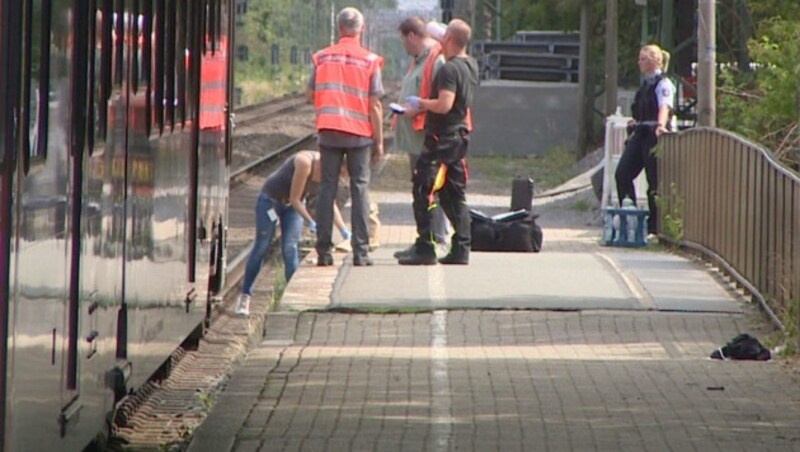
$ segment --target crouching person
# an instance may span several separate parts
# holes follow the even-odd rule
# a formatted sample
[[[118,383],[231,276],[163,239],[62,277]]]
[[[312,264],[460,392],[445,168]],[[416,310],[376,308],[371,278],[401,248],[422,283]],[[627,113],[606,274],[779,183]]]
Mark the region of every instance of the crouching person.
[[[316,232],[316,222],[306,207],[306,199],[309,193],[318,192],[321,176],[320,154],[316,151],[302,151],[290,157],[265,180],[255,206],[255,223],[256,227],[255,242],[247,260],[242,288],[235,310],[237,314],[248,315],[253,285],[274,238],[277,225],[281,228],[280,246],[284,264],[285,280],[289,281],[299,265],[298,243],[302,233],[304,223],[308,225],[311,232]],[[350,239],[351,233],[347,228],[338,209],[334,203],[334,222],[344,239]]]

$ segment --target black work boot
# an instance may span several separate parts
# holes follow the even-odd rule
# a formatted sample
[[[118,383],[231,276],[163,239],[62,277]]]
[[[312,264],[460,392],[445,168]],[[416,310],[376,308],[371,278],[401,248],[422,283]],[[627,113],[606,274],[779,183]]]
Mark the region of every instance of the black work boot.
[[[329,251],[324,253],[318,254],[317,266],[332,266],[334,262],[333,259],[332,255]]]
[[[413,243],[412,245],[405,249],[396,251],[393,255],[397,259],[411,255],[415,250],[415,246]]]
[[[374,263],[372,259],[366,254],[354,254],[353,259],[353,265],[356,266],[372,266]]]
[[[415,244],[411,252],[398,258],[398,263],[401,265],[434,265],[437,263],[435,251],[430,244],[419,245],[421,244]]]
[[[443,257],[438,260],[439,263],[445,265],[468,265],[469,261],[469,250],[464,250],[456,251],[454,246],[453,249],[447,255]]]

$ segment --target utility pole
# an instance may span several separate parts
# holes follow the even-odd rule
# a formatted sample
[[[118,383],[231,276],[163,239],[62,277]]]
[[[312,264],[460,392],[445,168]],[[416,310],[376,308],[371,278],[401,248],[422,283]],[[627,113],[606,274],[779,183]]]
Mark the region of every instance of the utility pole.
[[[716,127],[716,98],[715,94],[716,86],[716,9],[715,0],[698,0],[698,20],[697,27],[698,45],[697,82],[698,90],[697,94],[698,126]]]
[[[578,157],[583,157],[587,152],[592,140],[593,128],[593,121],[594,87],[590,75],[590,51],[591,17],[590,19],[591,0],[583,0],[581,4],[580,27],[579,84],[579,115],[577,127],[578,127],[578,140],[577,145]]]
[[[496,29],[495,40],[499,41],[502,40],[501,29],[501,0],[495,0],[495,11]]]
[[[440,0],[440,6],[442,13],[442,22],[447,25],[453,18],[453,14],[454,0]]]
[[[610,116],[615,112],[617,105],[618,73],[618,0],[606,0],[606,37],[605,60],[605,91],[606,95],[605,104],[605,115]]]
[[[330,45],[333,45],[335,42],[336,23],[335,14],[335,5],[332,1],[330,7]]]

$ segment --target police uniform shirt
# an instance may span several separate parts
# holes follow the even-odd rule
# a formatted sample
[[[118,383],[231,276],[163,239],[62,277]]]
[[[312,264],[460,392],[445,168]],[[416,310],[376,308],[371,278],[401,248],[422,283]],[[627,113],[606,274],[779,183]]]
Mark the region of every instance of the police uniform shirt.
[[[675,98],[676,88],[673,82],[667,77],[663,77],[656,87],[656,95],[658,107],[668,106],[670,110],[674,110],[675,104]],[[658,70],[654,73],[646,78],[651,80],[656,77],[662,74],[662,70]]]

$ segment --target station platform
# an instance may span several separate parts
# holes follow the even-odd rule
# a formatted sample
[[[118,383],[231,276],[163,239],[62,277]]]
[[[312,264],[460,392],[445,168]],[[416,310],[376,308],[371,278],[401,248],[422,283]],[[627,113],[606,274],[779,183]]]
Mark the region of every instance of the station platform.
[[[210,414],[195,433],[189,451],[346,450],[799,450],[800,387],[778,363],[709,360],[709,353],[743,331],[760,337],[772,331],[755,309],[702,264],[660,249],[629,250],[600,246],[600,227],[543,215],[544,245],[541,253],[472,253],[469,266],[399,266],[391,255],[414,241],[409,194],[372,194],[381,205],[380,247],[373,252],[374,267],[353,267],[349,256],[338,253],[333,267],[316,267],[313,253],[292,278],[276,311],[266,313],[268,300],[254,300],[254,309],[266,314],[264,336],[236,368]],[[507,199],[469,198],[484,211],[507,205]]]

